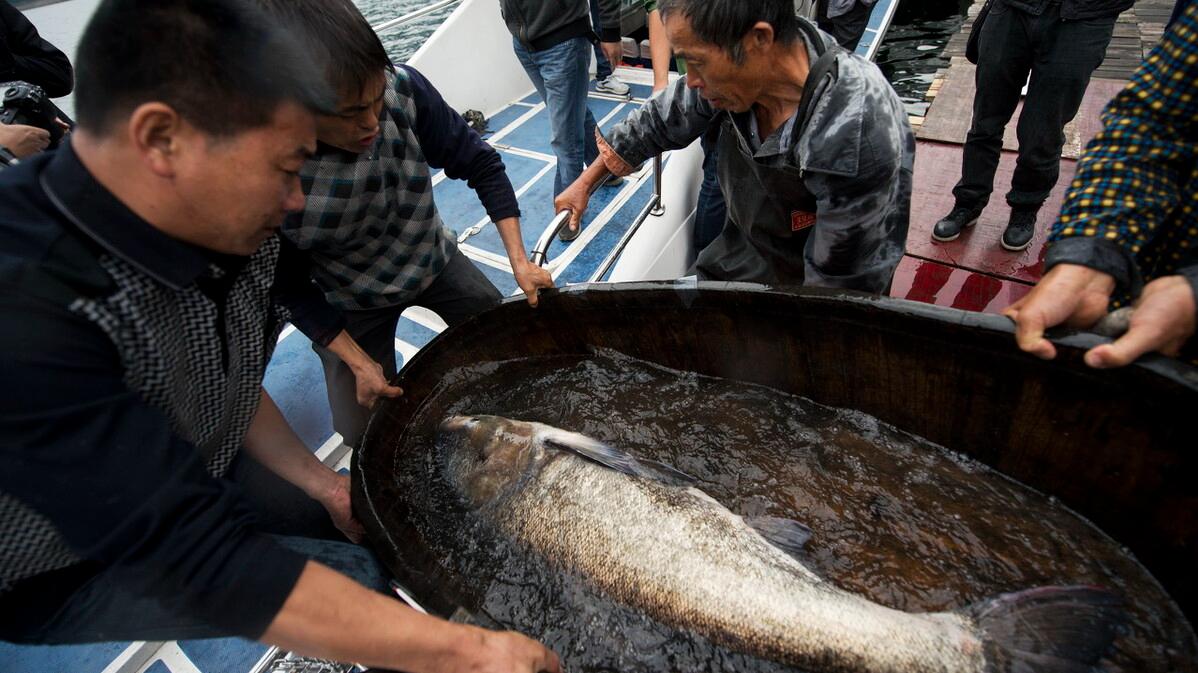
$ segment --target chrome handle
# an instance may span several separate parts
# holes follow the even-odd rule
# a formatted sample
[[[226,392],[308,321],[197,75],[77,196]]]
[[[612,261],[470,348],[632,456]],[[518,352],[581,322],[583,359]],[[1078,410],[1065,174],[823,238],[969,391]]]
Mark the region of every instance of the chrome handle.
[[[564,210],[559,212],[544,231],[534,247],[533,251],[530,256],[530,262],[538,266],[544,266],[548,259],[548,251],[553,241],[563,227],[568,225],[572,211],[568,210]]]

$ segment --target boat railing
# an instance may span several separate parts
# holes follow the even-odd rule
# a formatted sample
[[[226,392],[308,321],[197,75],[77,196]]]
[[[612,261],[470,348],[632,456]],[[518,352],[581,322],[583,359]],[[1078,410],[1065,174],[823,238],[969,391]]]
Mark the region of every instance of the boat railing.
[[[397,28],[420,18],[457,4],[462,0],[440,0],[417,10],[371,27],[376,33],[381,34]]]
[[[649,201],[592,277],[592,281],[601,279],[613,266],[631,239],[650,215],[657,216],[664,215],[665,211],[662,198],[662,188],[663,162],[661,154],[653,156],[653,193]],[[571,213],[569,209],[557,213],[543,232],[534,247],[530,257],[531,262],[543,267],[549,262],[548,255],[549,248],[562,229],[568,225]],[[597,186],[591,190],[592,194]]]

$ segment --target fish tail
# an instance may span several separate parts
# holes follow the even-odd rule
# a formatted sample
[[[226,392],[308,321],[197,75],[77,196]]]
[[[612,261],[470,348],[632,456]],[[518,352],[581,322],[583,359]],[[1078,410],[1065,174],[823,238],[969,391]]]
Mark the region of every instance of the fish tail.
[[[985,659],[984,673],[1013,673],[1027,671],[1042,673],[1082,673],[1093,671],[1122,629],[1127,619],[1121,598],[1107,589],[1085,586],[1045,587],[1002,595],[970,607],[965,611],[974,621],[982,637]]]

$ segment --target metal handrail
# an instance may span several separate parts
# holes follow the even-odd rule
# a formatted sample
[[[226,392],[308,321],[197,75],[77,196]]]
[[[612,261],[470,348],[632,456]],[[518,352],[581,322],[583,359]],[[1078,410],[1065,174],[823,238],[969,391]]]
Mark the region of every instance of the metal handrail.
[[[662,190],[662,159],[660,155],[654,157],[654,194],[650,201],[640,213],[612,250],[589,279],[590,282],[600,282],[614,266],[633,237],[649,216],[659,217],[665,214],[665,209],[661,194]]]
[[[662,196],[663,161],[660,154],[653,157],[654,192],[650,201],[624,235],[616,247],[601,266],[597,277],[602,277],[614,263],[633,235],[649,215],[661,217],[665,212]],[[551,222],[542,233],[534,247],[529,259],[534,265],[543,266],[548,262],[548,251],[554,239],[568,222],[572,211],[564,210],[557,213]],[[593,194],[602,182],[591,187],[588,195]]]
[[[372,27],[375,32],[380,34],[410,22],[414,20],[433,13],[445,8],[461,2],[461,0],[441,0],[425,7]]]

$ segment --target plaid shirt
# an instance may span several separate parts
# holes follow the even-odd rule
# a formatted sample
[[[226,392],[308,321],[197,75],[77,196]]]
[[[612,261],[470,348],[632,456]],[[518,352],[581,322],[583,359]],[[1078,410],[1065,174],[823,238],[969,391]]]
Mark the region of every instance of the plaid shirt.
[[[1112,305],[1125,305],[1135,298],[1145,282],[1164,275],[1185,274],[1198,294],[1198,130],[1198,3],[1191,2],[1132,78],[1128,86],[1109,103],[1103,115],[1103,130],[1089,143],[1050,238],[1046,269],[1060,263],[1082,264],[1111,274],[1119,285]]]
[[[312,275],[330,304],[341,310],[365,310],[409,303],[433,282],[457,249],[452,232],[445,227],[435,207],[430,169],[444,167],[448,177],[465,179],[477,191],[493,221],[520,215],[517,202],[501,158],[450,108],[423,75],[405,66],[388,73],[378,141],[370,151],[355,155],[323,144],[301,170],[301,180],[307,199],[304,212],[288,218],[282,232],[297,249],[306,252],[312,264]],[[312,337],[311,330],[324,332],[326,325],[308,326],[297,320],[296,325]],[[307,308],[285,300],[293,314],[312,314]],[[302,296],[304,292],[289,292],[288,297]]]

